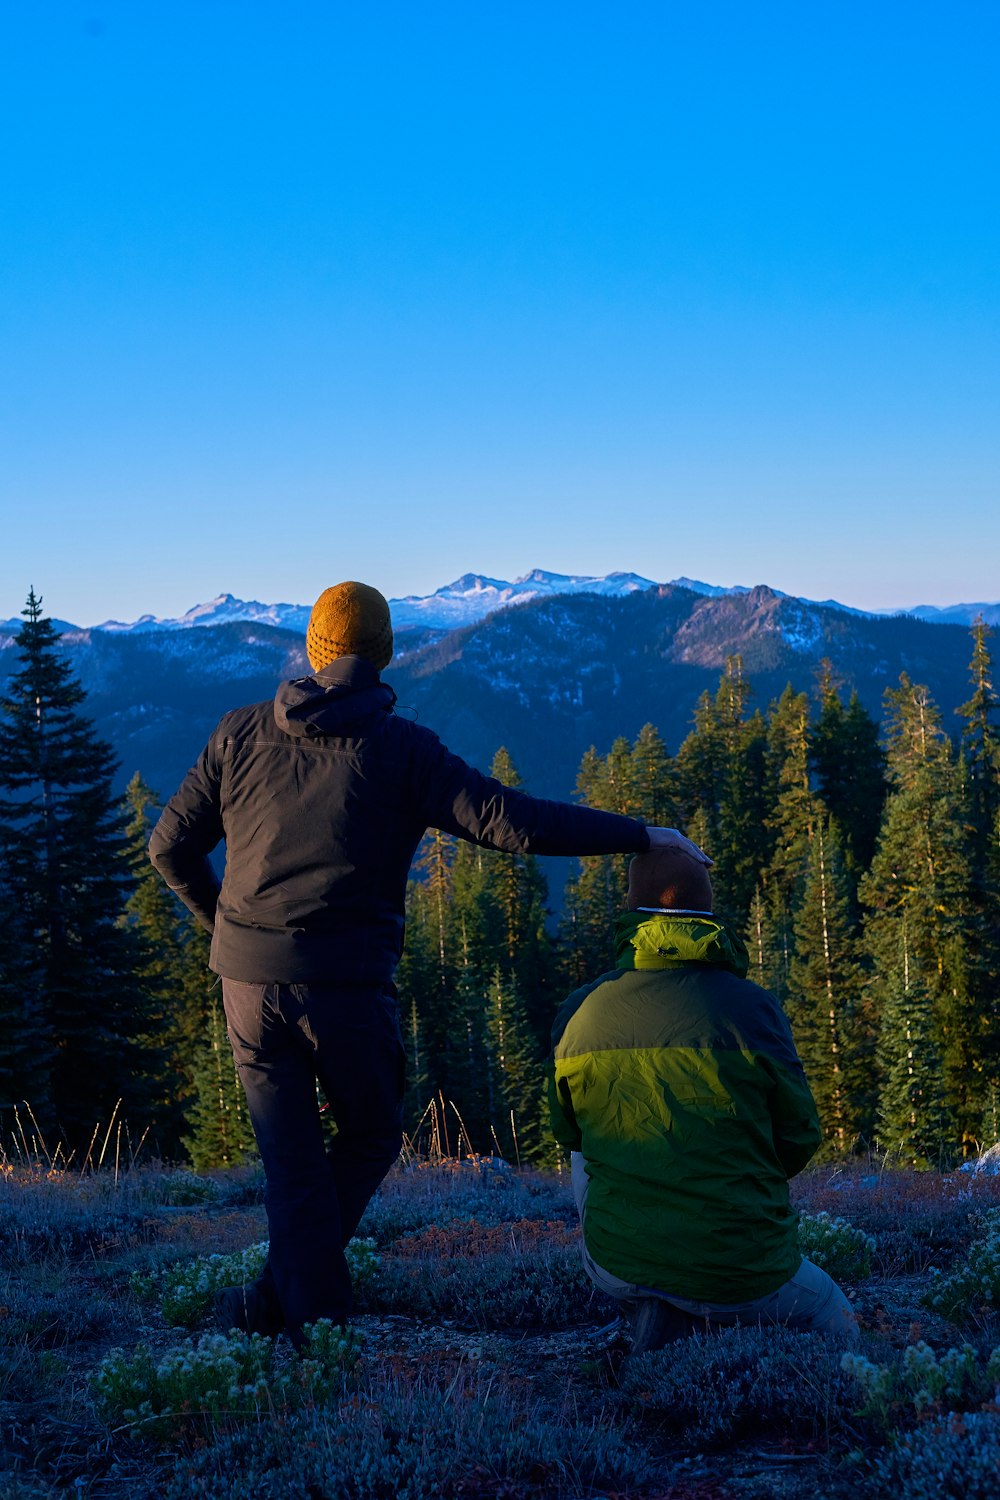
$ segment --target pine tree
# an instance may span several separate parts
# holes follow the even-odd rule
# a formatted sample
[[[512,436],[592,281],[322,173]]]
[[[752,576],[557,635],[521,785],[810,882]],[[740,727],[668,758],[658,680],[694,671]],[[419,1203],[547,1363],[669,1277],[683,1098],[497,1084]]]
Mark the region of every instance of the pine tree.
[[[847,870],[855,887],[862,873],[870,866],[875,850],[887,791],[885,755],[879,740],[879,727],[853,692],[845,710],[837,691],[830,661],[821,664],[820,691],[820,714],[809,735],[809,761],[816,778],[819,797],[841,831]]]
[[[792,916],[779,891],[773,889],[766,893],[762,885],[758,885],[751,900],[747,918],[743,926],[750,959],[748,978],[769,991],[784,1005],[790,993],[794,943]]]
[[[239,1165],[255,1157],[256,1149],[244,1092],[236,1071],[228,1035],[220,982],[205,968],[201,968],[204,1000],[202,1034],[193,1069],[194,1101],[188,1113],[189,1132],[184,1142],[195,1171]],[[194,988],[198,983],[196,967],[189,981]],[[190,946],[193,960],[199,944],[195,939]]]
[[[730,656],[714,700],[704,693],[695,711],[695,728],[678,750],[676,767],[687,834],[709,851],[715,861],[713,876],[716,908],[739,925],[745,922],[761,870],[766,864],[771,845],[766,830],[767,807],[764,774],[765,724],[759,713],[746,718],[751,689],[743,674],[741,657]]]
[[[406,940],[413,957],[402,973],[405,1007],[409,1013],[411,1036],[416,1036],[422,1049],[424,1070],[434,1094],[448,1083],[446,1060],[454,1042],[453,1008],[456,968],[456,958],[452,915],[453,884],[452,873],[456,852],[456,840],[438,830],[431,830],[422,842],[415,863],[416,880],[411,889],[410,926],[416,929]]]
[[[478,898],[477,924],[485,932],[489,930],[491,915],[500,917],[499,945],[492,950],[500,955],[501,968],[515,980],[534,1049],[540,1053],[548,1048],[551,1023],[562,992],[558,980],[554,950],[546,928],[548,890],[538,857],[523,853],[505,854],[485,851],[482,863],[485,880]],[[524,783],[505,748],[500,747],[491,766],[491,774],[509,787],[521,787]]]
[[[195,1038],[200,1037],[201,1016],[193,1017],[188,993],[185,942],[190,918],[152,866],[146,852],[159,801],[137,771],[126,788],[125,801],[131,815],[125,830],[127,858],[133,876],[133,889],[125,904],[123,920],[135,939],[134,979],[143,996],[143,1010],[150,1028],[146,1041],[151,1055],[157,1058],[155,1093],[150,1106],[157,1124],[156,1147],[163,1158],[174,1156],[184,1130],[184,1113],[190,1099]]]
[[[119,920],[131,885],[119,810],[110,790],[115,764],[110,750],[79,711],[85,696],[58,651],[58,637],[32,589],[24,613],[27,621],[17,636],[21,662],[0,705],[0,791],[8,794],[0,803],[0,856],[4,888],[22,915],[24,933],[36,955],[42,1023],[38,1033],[46,1053],[38,1058],[39,1072],[48,1080],[35,1111],[49,1128],[57,1125],[73,1144],[88,1140],[97,1121],[109,1118],[120,1098],[124,1118],[137,1126],[156,1122],[151,1113],[157,1057],[148,1045],[152,1019],[143,1013],[143,996],[132,978],[136,955],[132,936]]]
[[[980,616],[972,628],[974,647],[970,670],[973,686],[972,697],[957,710],[964,721],[962,743],[967,775],[966,799],[973,830],[975,856],[978,869],[993,882],[1000,881],[1000,855],[995,836],[1000,808],[1000,704],[993,686],[993,666],[988,643],[990,633]]]
[[[573,988],[611,967],[614,961],[613,934],[615,919],[624,907],[627,893],[627,862],[610,855],[580,858],[577,874],[570,877],[566,887],[561,935],[564,954],[565,987]],[[576,783],[576,798],[586,805],[604,810],[618,810],[612,806],[614,794],[610,784],[607,763],[592,745],[583,756]]]
[[[730,656],[714,698],[705,691],[699,699],[694,712],[694,728],[678,749],[677,770],[681,800],[688,824],[696,811],[701,812],[709,848],[717,849],[722,800],[733,758],[739,750],[750,688],[742,674],[742,659],[738,656]]]
[[[523,1005],[514,978],[504,976],[499,965],[494,969],[487,996],[487,1060],[491,1114],[491,1135],[500,1143],[503,1156],[513,1156],[518,1162],[537,1161],[547,1153],[548,1143],[542,1124],[543,1069],[535,1054]]]
[[[875,1041],[864,1028],[860,1001],[863,977],[857,958],[850,885],[845,871],[838,830],[828,817],[819,820],[809,852],[806,883],[794,925],[795,952],[790,967],[790,997],[786,1005],[800,1055],[818,1107],[828,1151],[841,1155],[851,1149],[862,1127],[866,1079],[870,1076]]]
[[[881,977],[884,1000],[878,1058],[883,1083],[878,1106],[879,1143],[884,1151],[913,1166],[945,1168],[954,1159],[958,1127],[939,1086],[942,1062],[939,1027],[932,997],[911,960],[908,920],[904,914],[895,934],[897,953]]]
[[[970,670],[973,686],[972,697],[957,710],[964,722],[962,737],[963,802],[971,847],[967,960],[971,1008],[977,1018],[978,1048],[983,1078],[983,1119],[980,1129],[982,1142],[992,1144],[996,1139],[998,1107],[1000,1103],[1000,726],[1000,703],[993,687],[993,665],[988,643],[990,634],[980,618],[973,627],[973,653]]]
[[[20,905],[0,878],[0,1114],[26,1102],[45,1120],[52,1116],[50,1062],[54,1052],[54,1043],[44,1014],[38,961]]]
[[[432,909],[437,906],[417,879],[411,879],[407,885],[405,945],[395,978],[399,1000],[401,1033],[407,1057],[404,1115],[408,1130],[414,1126],[436,1091],[433,1034],[427,1017],[433,1003],[440,998],[440,935],[433,930]]]
[[[632,747],[631,784],[634,792],[635,806],[634,814],[651,826],[673,826],[678,822],[677,779],[675,767],[657,730],[651,723],[646,723],[641,729]]]
[[[468,916],[463,912],[459,919],[458,952],[459,956],[454,1005],[454,1046],[449,1069],[450,1092],[448,1096],[460,1115],[471,1149],[490,1150],[490,1127],[494,1113],[491,1093],[492,1081],[488,1065],[486,976],[489,961],[477,942],[473,942],[470,926],[475,923],[475,911]]]
[[[930,1116],[954,1120],[954,1149],[967,1152],[977,1149],[988,1088],[982,1065],[981,1024],[970,983],[970,855],[968,835],[961,816],[960,786],[949,742],[942,731],[938,712],[926,689],[902,675],[899,688],[886,692],[889,770],[892,786],[874,861],[858,890],[865,907],[864,946],[873,976],[868,991],[873,1009],[871,1024],[880,1024],[883,1060],[890,1055],[891,1018],[900,1005],[929,1005],[929,1020],[924,1027],[927,1047],[940,1057],[940,1073],[922,1085],[921,1098]],[[907,933],[905,954],[900,957],[900,931]]]
[[[820,818],[820,807],[811,787],[809,767],[809,710],[806,694],[794,694],[787,686],[779,700],[773,707],[768,728],[768,779],[774,790],[775,803],[767,823],[773,839],[773,851],[767,870],[766,885],[780,893],[781,901],[794,917],[803,895],[812,844]]]
[[[748,979],[766,989],[771,989],[770,978],[770,947],[768,939],[766,904],[759,884],[752,898],[745,930],[745,939],[749,958]]]

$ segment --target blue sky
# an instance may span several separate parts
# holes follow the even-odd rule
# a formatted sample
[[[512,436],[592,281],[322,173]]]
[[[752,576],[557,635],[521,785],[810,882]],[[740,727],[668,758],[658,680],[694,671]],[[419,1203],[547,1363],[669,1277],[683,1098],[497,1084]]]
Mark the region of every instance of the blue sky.
[[[994,85],[1000,18],[996,4],[544,3],[309,3],[5,0],[0,5],[0,618],[17,612],[31,583],[53,614],[83,623],[180,611],[223,590],[258,599],[308,601],[333,580],[361,576],[391,594],[429,591],[468,569],[509,578],[532,567],[753,583],[874,608],[1000,598],[998,122]]]

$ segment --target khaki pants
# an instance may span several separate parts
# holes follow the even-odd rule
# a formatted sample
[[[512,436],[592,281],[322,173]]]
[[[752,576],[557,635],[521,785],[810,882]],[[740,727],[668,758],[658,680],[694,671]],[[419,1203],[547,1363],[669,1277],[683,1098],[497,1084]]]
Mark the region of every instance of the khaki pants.
[[[806,1259],[802,1260],[796,1273],[774,1292],[760,1298],[729,1304],[696,1301],[625,1281],[600,1267],[589,1254],[584,1239],[583,1250],[584,1268],[598,1289],[627,1305],[648,1298],[660,1298],[692,1319],[692,1329],[726,1326],[759,1326],[763,1324],[782,1324],[794,1329],[841,1335],[854,1342],[858,1337],[858,1328],[851,1306],[839,1287],[828,1274]],[[589,1180],[583,1153],[573,1152],[571,1157],[573,1190],[578,1212],[583,1226]]]

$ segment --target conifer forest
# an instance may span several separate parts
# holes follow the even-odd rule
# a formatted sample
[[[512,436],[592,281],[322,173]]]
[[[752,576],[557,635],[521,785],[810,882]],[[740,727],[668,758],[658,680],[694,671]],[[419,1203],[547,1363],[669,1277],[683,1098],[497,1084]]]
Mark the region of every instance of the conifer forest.
[[[712,854],[716,909],[744,938],[751,977],[778,996],[788,1015],[822,1117],[828,1160],[878,1152],[902,1165],[949,1168],[1000,1141],[1000,728],[988,629],[980,623],[972,629],[966,701],[941,705],[905,674],[886,691],[881,725],[840,687],[828,662],[810,695],[788,689],[766,707],[756,703],[739,657],[731,657],[715,692],[703,694],[684,742],[667,747],[654,725],[584,755],[575,788],[582,803],[682,829]],[[21,661],[0,703],[0,1110],[4,1128],[55,1141],[82,1162],[109,1120],[117,1120],[119,1148],[204,1169],[241,1164],[253,1156],[253,1142],[226,1038],[220,986],[208,967],[208,940],[151,869],[145,848],[167,788],[150,788],[136,773],[123,800],[112,796],[113,757],[88,723],[85,696],[60,653],[58,637],[32,591],[17,642]],[[433,1134],[438,1150],[543,1166],[556,1161],[543,1107],[549,1028],[566,993],[614,966],[614,922],[626,903],[627,857],[575,861],[561,903],[550,896],[541,860],[487,852],[432,830],[423,844],[409,884],[406,944],[396,981],[408,1058],[407,1130],[416,1144]],[[501,745],[489,770],[507,785],[519,785],[519,771]]]

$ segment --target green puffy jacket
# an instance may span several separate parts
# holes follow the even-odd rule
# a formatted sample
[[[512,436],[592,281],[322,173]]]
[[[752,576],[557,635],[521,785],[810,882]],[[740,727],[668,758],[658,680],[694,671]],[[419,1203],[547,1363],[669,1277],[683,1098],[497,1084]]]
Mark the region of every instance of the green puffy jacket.
[[[555,1018],[549,1107],[554,1133],[563,1147],[583,1153],[590,1179],[583,1228],[588,1251],[598,1265],[622,1279],[694,1300],[733,1303],[769,1295],[794,1274],[801,1260],[786,1181],[806,1165],[822,1140],[816,1110],[784,1013],[771,993],[746,980],[747,956],[742,940],[721,921],[708,916],[629,912],[619,920],[616,935],[618,968],[570,995]]]

